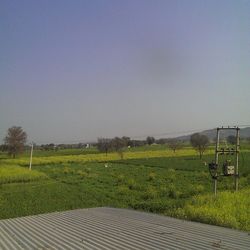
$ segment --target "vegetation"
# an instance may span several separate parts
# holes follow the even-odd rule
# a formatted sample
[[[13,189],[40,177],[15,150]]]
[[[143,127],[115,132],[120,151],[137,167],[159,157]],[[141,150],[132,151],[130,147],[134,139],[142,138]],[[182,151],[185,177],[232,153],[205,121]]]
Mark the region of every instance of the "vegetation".
[[[154,143],[155,143],[155,138],[151,136],[148,136],[146,139],[147,144],[150,145]]]
[[[99,138],[98,137],[97,148],[100,152],[104,152],[106,155],[106,157],[108,153],[111,149],[111,139],[105,138]]]
[[[43,173],[35,170],[31,171],[26,168],[20,167],[21,166],[9,165],[1,165],[0,168],[0,184],[10,183],[23,182],[27,182],[34,181],[47,178],[46,177],[46,174]]]
[[[83,149],[72,149],[70,154],[70,150],[46,151],[34,151],[34,163],[32,171],[28,170],[29,159],[27,155],[14,159],[6,159],[5,155],[0,155],[0,203],[1,209],[0,218],[6,218],[86,207],[106,206],[130,208],[157,213],[245,230],[249,230],[250,217],[248,213],[249,203],[247,199],[249,194],[250,170],[246,167],[250,160],[250,152],[247,147],[240,157],[240,171],[241,175],[240,182],[240,190],[237,194],[233,193],[233,180],[230,176],[218,182],[218,196],[216,201],[212,194],[212,181],[205,165],[196,155],[195,150],[188,147],[178,150],[176,154],[165,145],[153,145],[127,149],[122,160],[116,153],[109,153],[108,156],[93,149],[86,154]],[[210,162],[213,158],[212,151],[208,149],[203,157],[203,161]],[[242,210],[239,214],[235,213],[235,209]],[[224,193],[225,190],[230,190]]]
[[[16,155],[22,152],[24,148],[27,138],[27,134],[23,130],[21,127],[14,126],[8,129],[7,135],[5,138],[5,143],[7,147],[8,152],[14,159],[16,156]]]
[[[107,155],[103,153],[93,154],[84,154],[66,155],[62,155],[43,157],[37,157],[33,153],[33,165],[59,164],[62,163],[93,162],[91,161],[105,162],[109,161],[120,160],[121,158],[117,153],[113,152]],[[146,147],[145,150],[141,151],[135,150],[129,150],[123,153],[123,159],[137,159],[161,157],[170,157],[174,156],[174,153],[170,151],[166,151],[161,149],[149,150],[148,151]],[[29,160],[28,155],[27,157],[18,158],[14,159],[5,159],[1,160],[2,163],[9,164],[15,164],[24,166],[28,166]],[[181,156],[195,155],[195,151],[191,148],[187,148],[180,151]]]
[[[193,147],[194,148],[199,152],[200,158],[201,159],[206,149],[208,148],[209,144],[209,140],[207,136],[206,135],[198,134],[200,133],[196,133],[192,135],[191,134],[190,142]]]
[[[178,139],[174,138],[170,139],[169,139],[167,143],[170,149],[173,150],[174,154],[176,151],[176,150],[180,149],[182,147],[181,143]]]
[[[230,192],[226,191],[220,193],[218,197],[214,197],[214,196],[210,194],[195,196],[192,200],[187,202],[184,207],[176,211],[176,216],[210,224],[214,224],[243,230],[250,231],[250,212],[248,208],[250,207],[250,198],[249,200],[250,192],[250,188],[248,187],[239,192],[235,193]]]
[[[117,137],[116,137],[112,139],[104,138],[98,138],[97,147],[97,149],[101,152],[105,152],[107,157],[108,152],[113,151],[117,152],[121,159],[123,159],[123,155],[124,148],[129,146],[131,141],[129,137],[125,137],[125,136],[121,138]]]

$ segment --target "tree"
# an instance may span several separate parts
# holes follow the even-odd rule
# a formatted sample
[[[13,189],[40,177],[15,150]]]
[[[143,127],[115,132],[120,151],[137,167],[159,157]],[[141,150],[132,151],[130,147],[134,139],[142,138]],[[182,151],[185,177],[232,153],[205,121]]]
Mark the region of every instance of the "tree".
[[[150,145],[154,143],[155,142],[155,138],[150,136],[149,135],[146,139],[147,144]]]
[[[136,147],[143,146],[146,144],[146,141],[142,140],[130,140],[128,145],[132,147]]]
[[[169,148],[175,153],[176,151],[177,150],[181,148],[181,143],[178,139],[174,138],[170,139],[169,139],[167,143]]]
[[[17,154],[21,153],[24,149],[25,144],[27,140],[27,135],[25,131],[20,127],[16,126],[12,126],[14,127],[9,128],[7,132],[7,135],[4,140],[6,145],[7,145],[8,151],[9,154],[14,158],[15,158]]]
[[[41,145],[41,149],[45,150],[46,151],[55,150],[56,148],[55,144],[54,143],[50,143],[50,144]]]
[[[237,144],[236,143],[236,136],[232,135],[229,135],[227,138],[227,142],[233,145]]]
[[[2,144],[1,146],[0,144],[0,151],[5,152],[9,151],[8,150],[8,146],[6,144]]]
[[[112,139],[111,143],[112,145],[112,149],[116,150],[114,151],[118,151],[120,150],[126,146],[126,143],[122,138],[116,137]]]
[[[209,144],[209,140],[207,136],[206,135],[198,134],[200,133],[196,133],[192,135],[191,134],[190,142],[193,147],[194,148],[199,152],[200,158],[201,159],[203,155]]]
[[[168,139],[162,138],[161,138],[157,140],[156,143],[162,145],[166,144],[168,141]]]
[[[123,139],[118,137],[114,137],[116,138],[113,138],[111,142],[112,146],[112,150],[113,148],[120,156],[122,160],[123,158],[123,149],[126,145],[126,141]]]
[[[97,147],[97,148],[100,152],[104,152],[106,153],[106,157],[109,150],[110,151],[112,147],[111,143],[111,139],[105,138],[98,138]]]
[[[126,146],[126,147],[130,145],[130,140],[131,142],[130,137],[124,136],[121,138],[124,142],[124,146]]]

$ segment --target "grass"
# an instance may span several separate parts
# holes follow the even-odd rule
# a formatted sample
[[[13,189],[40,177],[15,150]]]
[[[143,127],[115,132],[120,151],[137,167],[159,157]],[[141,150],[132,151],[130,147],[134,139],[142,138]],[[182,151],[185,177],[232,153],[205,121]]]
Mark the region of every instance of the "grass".
[[[110,153],[106,158],[106,154],[67,155],[47,156],[34,157],[34,164],[32,172],[25,167],[12,166],[22,172],[0,186],[0,203],[1,209],[0,218],[6,218],[79,208],[103,206],[130,208],[173,216],[245,230],[249,230],[249,222],[250,218],[248,210],[249,204],[248,200],[249,194],[250,172],[248,166],[250,155],[248,151],[242,153],[240,157],[240,190],[237,194],[231,193],[233,189],[233,179],[229,177],[218,181],[218,196],[215,201],[212,195],[212,181],[204,162],[210,162],[213,158],[209,151],[201,161],[194,150],[187,148],[180,150],[175,154],[168,149],[157,150],[135,151],[125,152],[123,161],[118,154]],[[23,166],[27,165],[27,157],[22,157],[18,159],[4,159],[0,160],[0,169],[5,169],[5,175],[12,172],[11,167],[5,164],[23,163]],[[23,181],[23,172],[35,173],[34,178],[30,178],[28,182]],[[237,214],[234,207],[241,208],[241,213]],[[229,189],[229,192],[222,192]]]

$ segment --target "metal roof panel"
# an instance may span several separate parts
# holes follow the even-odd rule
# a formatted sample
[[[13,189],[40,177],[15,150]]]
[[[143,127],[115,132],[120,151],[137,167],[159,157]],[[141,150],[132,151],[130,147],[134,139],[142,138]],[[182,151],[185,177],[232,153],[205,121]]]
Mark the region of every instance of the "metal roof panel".
[[[250,237],[248,233],[236,230],[210,225],[182,220],[154,214],[125,209],[107,208],[100,208],[80,209],[62,212],[57,212],[46,214],[22,217],[19,218],[0,220],[0,249],[6,250],[19,249],[85,249],[90,250],[94,249],[98,250],[127,249],[141,250],[148,249],[153,250],[200,249],[240,249],[238,250],[250,249]]]

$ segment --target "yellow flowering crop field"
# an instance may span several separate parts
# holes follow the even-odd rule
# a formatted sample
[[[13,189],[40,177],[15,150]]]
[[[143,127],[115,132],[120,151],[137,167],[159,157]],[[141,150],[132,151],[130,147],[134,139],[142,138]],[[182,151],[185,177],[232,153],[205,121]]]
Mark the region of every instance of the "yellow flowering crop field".
[[[34,165],[56,164],[65,163],[69,163],[92,162],[96,162],[115,161],[121,159],[121,155],[113,152],[108,154],[100,153],[96,154],[74,155],[53,156],[43,157],[37,157],[34,155],[32,163]],[[178,151],[177,153],[173,153],[172,151],[166,150],[143,151],[133,152],[123,152],[123,160],[130,159],[142,159],[162,157],[168,157],[189,156],[197,154],[195,150],[189,148],[187,149],[183,149]],[[29,165],[29,158],[25,157],[26,158],[10,159],[4,159],[0,161],[3,163],[8,164]],[[205,153],[208,154],[213,152],[210,150]]]
[[[47,178],[46,177],[46,174],[43,173],[35,170],[29,171],[29,169],[15,165],[1,165],[0,168],[0,184],[3,184],[15,182],[26,182],[38,180]]]

